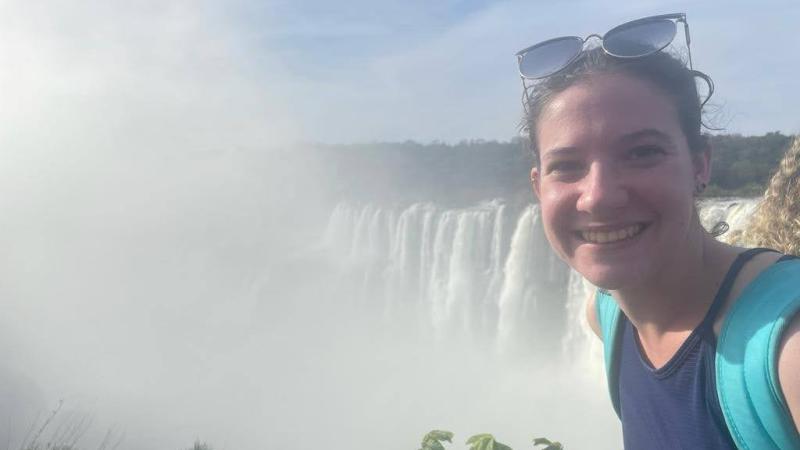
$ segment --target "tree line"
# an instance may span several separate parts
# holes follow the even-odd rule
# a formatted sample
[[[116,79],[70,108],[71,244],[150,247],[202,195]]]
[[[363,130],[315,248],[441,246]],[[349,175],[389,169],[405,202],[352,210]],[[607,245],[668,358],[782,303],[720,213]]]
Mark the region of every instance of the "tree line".
[[[512,202],[530,202],[532,198],[529,175],[533,160],[526,140],[517,138],[506,142],[473,140],[450,144],[435,142],[424,144],[411,141],[395,143],[379,143],[344,145],[312,145],[309,149],[325,166],[324,172],[331,187],[330,195],[338,199],[381,202],[392,201],[400,202],[427,201],[458,206],[494,198],[502,198]],[[770,177],[794,137],[777,132],[771,132],[760,136],[745,136],[734,134],[709,136],[712,149],[712,178],[706,196],[757,196],[762,194]]]

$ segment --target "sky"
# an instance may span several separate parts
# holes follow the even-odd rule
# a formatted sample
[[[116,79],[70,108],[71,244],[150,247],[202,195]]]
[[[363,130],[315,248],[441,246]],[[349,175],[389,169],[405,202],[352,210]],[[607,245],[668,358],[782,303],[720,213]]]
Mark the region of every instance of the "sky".
[[[113,3],[94,1],[65,2],[3,2],[0,52],[2,100],[0,118],[18,134],[22,128],[68,128],[74,137],[79,129],[92,129],[93,140],[108,141],[130,132],[136,142],[156,133],[181,145],[213,147],[301,141],[344,143],[379,141],[489,139],[505,140],[516,136],[521,112],[519,81],[514,53],[525,46],[556,36],[601,33],[624,21],[655,14],[686,11],[691,29],[694,67],[711,75],[718,89],[713,101],[715,122],[729,133],[758,134],[770,131],[794,133],[800,129],[800,91],[795,85],[800,34],[794,29],[800,16],[800,4],[789,0],[760,2],[730,1],[683,2],[651,0],[629,4],[607,1],[412,1],[239,0],[228,2],[188,1]]]
[[[715,123],[730,133],[756,134],[777,130],[792,134],[800,128],[798,118],[799,90],[793,85],[798,62],[786,56],[797,53],[800,37],[794,30],[800,11],[796,1],[772,1],[763,3],[719,1],[695,2],[644,1],[625,5],[621,2],[575,1],[547,2],[538,1],[352,2],[319,2],[285,2],[271,9],[268,20],[253,25],[282,66],[284,80],[291,85],[293,115],[306,138],[328,142],[414,139],[418,140],[507,139],[516,134],[520,113],[520,86],[514,53],[525,46],[556,36],[601,33],[628,20],[661,13],[687,12],[691,30],[695,67],[711,75],[718,89],[712,103]]]

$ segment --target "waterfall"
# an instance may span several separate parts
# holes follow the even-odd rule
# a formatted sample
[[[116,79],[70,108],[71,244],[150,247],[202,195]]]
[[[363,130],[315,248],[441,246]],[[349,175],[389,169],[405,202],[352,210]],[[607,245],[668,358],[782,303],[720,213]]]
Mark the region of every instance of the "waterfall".
[[[416,203],[404,208],[386,208],[375,205],[339,204],[331,214],[325,236],[326,247],[347,260],[348,271],[360,280],[362,300],[379,303],[388,318],[399,309],[411,307],[437,336],[459,333],[473,334],[489,340],[499,352],[517,345],[540,344],[560,348],[559,353],[570,359],[600,361],[601,345],[585,322],[585,301],[595,289],[557,258],[545,239],[537,205],[513,209],[498,199],[467,208],[447,209],[428,203]],[[743,227],[756,204],[754,199],[710,199],[700,203],[701,222],[708,228],[725,219],[734,230]]]
[[[758,203],[758,199],[745,199],[731,198],[729,199],[707,199],[700,202],[699,207],[699,213],[701,222],[707,229],[711,229],[717,222],[724,221],[729,224],[731,231],[741,229],[745,227],[750,216],[754,210]],[[726,236],[722,235],[722,240],[725,240]]]
[[[383,208],[372,205],[339,204],[332,212],[325,235],[326,246],[333,254],[344,255],[347,275],[357,281],[355,297],[383,310],[385,319],[412,311],[436,338],[468,335],[500,352],[530,346],[551,347],[561,341],[567,318],[566,309],[570,269],[559,260],[546,242],[537,205],[514,209],[498,199],[468,208],[445,209],[429,203],[417,203],[404,208]]]
[[[443,333],[455,330],[481,330],[487,332],[496,325],[486,317],[496,316],[496,296],[502,289],[507,236],[508,207],[500,201],[493,201],[465,209],[445,210],[431,204],[417,203],[399,211],[379,208],[372,205],[360,206],[341,204],[333,210],[325,235],[325,242],[328,249],[337,254],[345,255],[349,271],[359,273],[371,295],[381,291],[384,295],[379,300],[388,311],[413,303],[424,311],[430,326]]]

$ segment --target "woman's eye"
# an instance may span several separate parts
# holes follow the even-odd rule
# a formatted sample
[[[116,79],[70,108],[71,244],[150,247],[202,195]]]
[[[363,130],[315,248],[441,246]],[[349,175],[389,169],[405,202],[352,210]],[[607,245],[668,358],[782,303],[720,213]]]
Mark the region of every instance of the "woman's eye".
[[[659,156],[665,153],[664,150],[659,147],[655,146],[639,146],[631,149],[628,153],[629,158],[635,160],[651,158]]]
[[[575,172],[582,169],[581,163],[574,161],[560,161],[549,164],[547,172],[550,173],[568,173]]]

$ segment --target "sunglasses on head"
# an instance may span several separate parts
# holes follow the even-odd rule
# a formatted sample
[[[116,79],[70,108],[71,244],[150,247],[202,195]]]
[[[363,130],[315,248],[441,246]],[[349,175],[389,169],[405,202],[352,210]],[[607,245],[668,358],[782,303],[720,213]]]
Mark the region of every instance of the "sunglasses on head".
[[[602,36],[592,34],[586,37],[568,36],[551,39],[526,48],[516,54],[518,61],[520,74],[523,80],[538,80],[555,74],[567,67],[582,53],[587,41],[593,37],[600,39],[603,51],[609,55],[619,58],[640,58],[659,52],[670,44],[677,34],[677,23],[681,21],[683,25],[688,53],[688,67],[692,69],[690,47],[690,36],[685,13],[676,13],[647,17],[622,24],[613,28]]]

